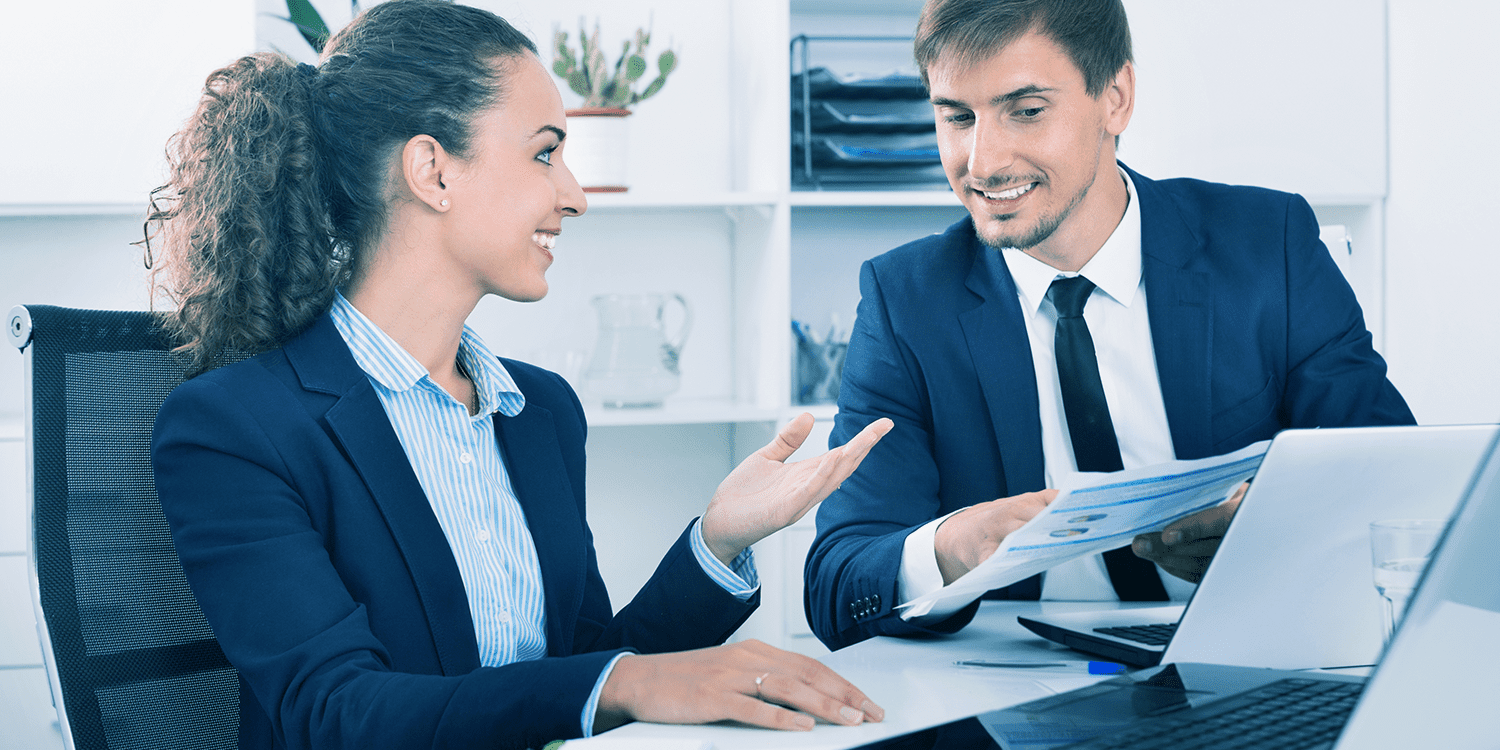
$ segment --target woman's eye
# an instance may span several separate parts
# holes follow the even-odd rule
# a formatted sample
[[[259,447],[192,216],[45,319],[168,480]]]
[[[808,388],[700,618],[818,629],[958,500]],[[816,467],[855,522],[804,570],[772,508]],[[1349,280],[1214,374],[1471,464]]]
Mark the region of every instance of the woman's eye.
[[[553,152],[557,150],[558,146],[553,146],[541,152],[536,158],[543,163],[550,165]]]

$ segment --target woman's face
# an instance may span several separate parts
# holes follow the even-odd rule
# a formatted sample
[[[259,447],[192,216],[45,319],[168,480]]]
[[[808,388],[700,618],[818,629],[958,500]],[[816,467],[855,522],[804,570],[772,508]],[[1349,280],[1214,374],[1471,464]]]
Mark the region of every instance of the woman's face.
[[[561,219],[582,214],[588,208],[584,193],[562,160],[566,121],[561,99],[548,71],[534,55],[526,54],[498,62],[505,72],[505,94],[501,103],[476,117],[470,157],[459,162],[448,187],[451,196],[445,244],[460,273],[473,280],[480,294],[495,294],[511,300],[527,302],[542,299],[549,289],[544,275],[553,260],[553,246],[562,229]]]

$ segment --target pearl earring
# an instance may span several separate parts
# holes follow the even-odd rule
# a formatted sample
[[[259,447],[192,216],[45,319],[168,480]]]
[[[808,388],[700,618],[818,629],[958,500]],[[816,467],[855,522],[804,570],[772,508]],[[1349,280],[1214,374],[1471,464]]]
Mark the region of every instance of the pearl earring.
[[[440,202],[440,206],[445,207],[449,206],[449,201],[446,199],[442,199]]]

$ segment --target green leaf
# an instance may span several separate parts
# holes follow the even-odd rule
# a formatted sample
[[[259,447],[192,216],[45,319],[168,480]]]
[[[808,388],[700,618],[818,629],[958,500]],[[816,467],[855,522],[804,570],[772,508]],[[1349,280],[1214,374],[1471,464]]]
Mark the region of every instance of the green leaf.
[[[602,98],[602,106],[614,108],[624,107],[628,103],[631,96],[631,92],[628,86],[611,84],[607,89]]]
[[[602,53],[598,48],[594,46],[591,50],[585,66],[590,90],[595,93],[599,93],[608,82],[606,75],[606,62]]]
[[[625,81],[633,83],[641,78],[645,73],[647,69],[647,64],[645,59],[639,55],[631,55],[626,62],[625,75]]]
[[[586,74],[580,70],[576,70],[567,76],[567,81],[571,90],[580,96],[587,97],[591,95]]]
[[[658,77],[651,82],[647,87],[635,100],[636,102],[649,98],[659,92],[664,85],[666,78],[664,75]]]
[[[618,81],[621,76],[621,72],[625,65],[630,55],[630,44],[627,40],[623,46],[622,51],[614,67],[614,79]]]
[[[667,50],[662,52],[658,59],[658,66],[661,72],[661,77],[663,78],[675,69],[677,62],[677,58],[675,54],[672,50]]]
[[[298,30],[315,51],[321,53],[323,47],[330,35],[328,27],[309,0],[286,0],[288,19]]]

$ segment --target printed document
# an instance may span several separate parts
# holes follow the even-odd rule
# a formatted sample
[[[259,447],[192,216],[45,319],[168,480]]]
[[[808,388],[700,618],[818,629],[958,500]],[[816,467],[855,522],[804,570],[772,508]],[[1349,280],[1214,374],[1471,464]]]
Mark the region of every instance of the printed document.
[[[951,584],[901,606],[915,611],[908,616],[921,616],[943,601],[955,600],[970,601],[989,590],[1007,586],[1072,559],[1129,544],[1135,535],[1159,530],[1181,518],[1224,501],[1240,483],[1254,475],[1271,441],[1261,441],[1236,452],[1206,459],[1174,461],[1143,468],[1109,473],[1074,473],[1060,482],[1059,493],[1050,505],[1021,528],[1007,536],[995,552],[981,564]]]

